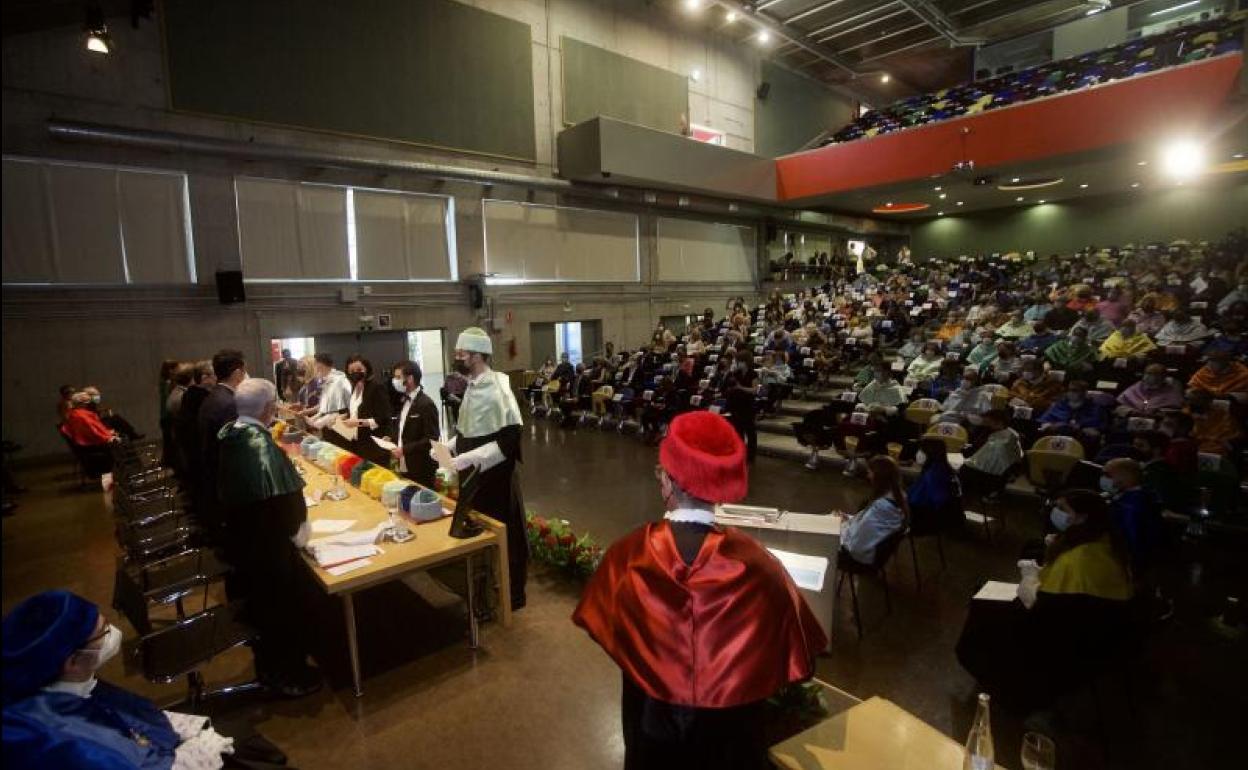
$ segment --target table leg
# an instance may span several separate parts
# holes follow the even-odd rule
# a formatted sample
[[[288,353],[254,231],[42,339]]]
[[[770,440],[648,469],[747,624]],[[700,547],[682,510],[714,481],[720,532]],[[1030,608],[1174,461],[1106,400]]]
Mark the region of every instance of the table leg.
[[[346,629],[353,682],[353,692],[356,697],[362,697],[362,692],[357,632],[353,598],[353,594],[347,592],[343,597]]]
[[[469,643],[470,649],[477,649],[479,645],[479,630],[475,602],[475,577],[473,573],[473,555],[468,555],[465,560],[466,568],[466,600],[469,623]]]

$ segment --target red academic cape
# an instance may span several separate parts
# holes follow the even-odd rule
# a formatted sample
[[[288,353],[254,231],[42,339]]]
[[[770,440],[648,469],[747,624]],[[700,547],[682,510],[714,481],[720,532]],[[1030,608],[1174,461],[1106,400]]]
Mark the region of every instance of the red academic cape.
[[[693,564],[685,565],[666,520],[641,527],[612,545],[588,585],[572,618],[619,664],[625,675],[649,696],[666,703],[703,708],[728,708],[766,699],[787,684],[811,677],[814,656],[826,646],[827,638],[783,566],[755,540],[732,529],[715,528],[709,531]]]

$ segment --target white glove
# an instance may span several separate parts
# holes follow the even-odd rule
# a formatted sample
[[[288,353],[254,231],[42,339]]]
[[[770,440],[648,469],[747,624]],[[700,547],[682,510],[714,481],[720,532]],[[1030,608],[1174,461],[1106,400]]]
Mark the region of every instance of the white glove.
[[[1029,610],[1035,603],[1040,583],[1039,574],[1040,568],[1035,560],[1019,560],[1018,564],[1021,578],[1018,590],[1018,597]]]
[[[291,537],[292,542],[296,545],[297,548],[302,549],[307,543],[310,533],[310,526],[309,522],[305,520],[300,526],[296,534]]]

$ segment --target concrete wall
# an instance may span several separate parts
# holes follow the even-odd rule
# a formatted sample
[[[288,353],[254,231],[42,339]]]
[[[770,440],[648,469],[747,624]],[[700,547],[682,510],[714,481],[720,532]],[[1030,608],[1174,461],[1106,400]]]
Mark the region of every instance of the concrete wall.
[[[1115,245],[1179,239],[1217,240],[1233,229],[1248,224],[1248,184],[1172,188],[1156,192],[1062,202],[992,211],[966,216],[948,216],[917,225],[912,229],[911,247],[916,258],[943,257],[967,254],[1033,250],[1042,255],[1070,252],[1089,245]]]

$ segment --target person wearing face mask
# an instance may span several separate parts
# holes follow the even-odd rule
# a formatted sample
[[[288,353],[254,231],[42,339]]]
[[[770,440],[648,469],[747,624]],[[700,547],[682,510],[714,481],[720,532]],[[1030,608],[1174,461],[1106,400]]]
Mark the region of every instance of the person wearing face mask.
[[[252,645],[257,676],[267,687],[287,697],[301,697],[321,688],[320,674],[306,662],[306,627],[299,600],[304,565],[298,551],[307,542],[309,527],[303,490],[305,483],[285,453],[277,445],[268,430],[276,415],[276,388],[270,381],[256,378],[239,383],[234,394],[238,417],[221,428],[218,435],[220,456],[217,496],[226,518],[226,554],[234,569],[230,598],[245,598],[245,619],[258,629],[259,637]]]
[[[903,387],[894,378],[891,371],[886,364],[880,363],[874,368],[872,380],[858,393],[858,401],[869,408],[876,407],[881,407],[886,415],[891,416],[896,415],[900,405],[906,402],[906,395]]]
[[[1179,409],[1183,403],[1183,394],[1181,384],[1166,376],[1165,366],[1155,363],[1147,366],[1140,381],[1130,386],[1118,396],[1118,412],[1123,415],[1154,416],[1164,410]]]
[[[925,333],[923,329],[915,329],[911,334],[908,340],[898,349],[897,354],[904,364],[908,366],[913,361],[921,355],[925,347]]]
[[[655,475],[665,511],[662,520],[645,524],[612,544],[587,585],[572,618],[620,667],[623,681],[622,722],[625,770],[681,767],[750,770],[767,766],[766,741],[761,728],[764,701],[786,685],[811,677],[815,658],[827,645],[827,637],[785,569],[754,539],[735,528],[716,526],[714,506],[744,499],[749,484],[744,445],[727,419],[703,410],[675,417],[660,447]]]
[[[1219,314],[1225,314],[1229,312],[1233,306],[1239,303],[1248,303],[1248,281],[1241,279],[1235,289],[1229,292],[1218,301],[1216,309]]]
[[[998,338],[1008,340],[1018,341],[1030,336],[1034,333],[1034,325],[1025,318],[1025,310],[1015,310],[1007,321],[996,328],[995,333]]]
[[[81,458],[84,471],[90,478],[98,478],[112,469],[112,458],[110,445],[122,440],[118,434],[103,423],[95,412],[90,409],[90,397],[87,393],[80,391],[73,394],[70,400],[71,406],[59,428],[60,432],[77,446],[76,454]]]
[[[1104,341],[1114,332],[1114,326],[1106,320],[1102,318],[1096,310],[1092,309],[1086,311],[1080,319],[1072,327],[1072,332],[1076,329],[1081,329],[1085,331],[1088,342],[1093,346],[1099,348]]]
[[[1141,460],[1141,482],[1145,490],[1156,499],[1162,509],[1182,513],[1189,513],[1198,502],[1199,494],[1195,480],[1196,473],[1183,473],[1166,459],[1171,437],[1158,430],[1138,432],[1132,436],[1132,448]]]
[[[177,409],[171,416],[171,428],[179,460],[180,480],[195,505],[201,504],[203,490],[196,487],[201,476],[194,464],[199,461],[202,441],[198,431],[198,413],[216,383],[215,374],[210,360],[202,360],[192,364],[192,383],[186,390]]]
[[[997,351],[996,342],[992,331],[986,329],[979,332],[979,341],[966,356],[966,363],[981,371],[997,357]]]
[[[1088,343],[1086,329],[1071,329],[1069,336],[1060,340],[1047,348],[1044,352],[1044,356],[1055,369],[1066,371],[1068,377],[1080,377],[1090,375],[1094,369],[1098,356],[1098,350]]]
[[[104,424],[124,438],[130,441],[136,441],[142,439],[145,435],[136,430],[131,423],[110,407],[102,403],[102,394],[98,387],[89,384],[82,390],[90,396],[89,408],[97,413]]]
[[[977,419],[992,406],[992,394],[988,389],[981,387],[979,374],[974,368],[967,368],[963,373],[961,382],[958,388],[947,396],[942,405],[941,420],[962,422],[971,418]]]
[[[405,477],[428,488],[435,487],[437,465],[430,456],[431,442],[439,439],[440,431],[437,407],[431,398],[425,394],[421,385],[422,373],[417,363],[409,360],[394,365],[391,381],[392,389],[401,395],[401,405],[395,417],[387,428],[387,437],[397,447],[390,452],[398,463],[399,472]]]
[[[940,346],[938,342],[928,342],[923,345],[921,354],[912,360],[907,367],[907,376],[918,382],[928,381],[936,377],[940,372],[944,358],[941,353]]]
[[[965,520],[961,484],[948,459],[947,446],[941,438],[922,438],[914,461],[921,469],[919,477],[909,488],[906,493],[910,511],[910,526],[912,534],[921,535],[952,531],[960,528]]]
[[[339,415],[348,409],[351,393],[351,386],[344,373],[335,368],[332,356],[327,353],[317,353],[314,358],[314,369],[318,395],[316,403],[304,409],[295,411],[302,414],[310,426],[323,430],[337,420]],[[338,435],[331,431],[324,431],[323,438],[334,443],[334,438]]]
[[[462,483],[471,476],[476,486],[474,509],[504,523],[507,529],[512,609],[519,609],[526,604],[525,581],[527,572],[528,546],[525,530],[524,509],[517,465],[521,460],[520,442],[523,420],[507,376],[491,370],[492,342],[488,334],[480,327],[469,327],[458,335],[454,355],[455,367],[470,381],[460,408],[455,434],[448,443]]]
[[[1031,560],[1019,561],[1021,576],[1017,601],[1008,603],[974,601],[955,649],[960,664],[979,682],[979,686],[1012,711],[1024,713],[1050,705],[1055,697],[1083,687],[1103,671],[1104,662],[1131,633],[1131,601],[1134,595],[1126,548],[1111,521],[1107,503],[1098,493],[1088,490],[1070,490],[1062,494],[1050,513],[1050,522],[1058,532],[1048,538],[1041,565]]]
[[[1061,338],[1053,332],[1041,321],[1034,324],[1033,332],[1021,340],[1018,345],[1019,352],[1024,354],[1039,355],[1043,354],[1046,349]]]
[[[1168,313],[1169,321],[1156,333],[1156,341],[1159,346],[1184,345],[1199,343],[1210,335],[1209,329],[1198,319],[1194,318],[1184,309],[1176,308]]]
[[[1068,435],[1079,439],[1088,454],[1093,454],[1108,424],[1108,419],[1104,409],[1088,397],[1086,383],[1079,379],[1068,382],[1066,396],[1053,403],[1040,419],[1040,430],[1047,435]]]
[[[1225,456],[1231,453],[1233,445],[1243,437],[1242,427],[1228,408],[1214,408],[1212,394],[1207,391],[1199,389],[1189,389],[1186,395],[1186,404],[1183,411],[1192,421],[1191,438],[1196,444],[1199,452]]]
[[[1167,319],[1164,312],[1158,309],[1156,295],[1145,295],[1140,301],[1136,309],[1127,318],[1135,323],[1139,332],[1148,335],[1156,335],[1165,324]]]
[[[1235,316],[1224,316],[1219,319],[1221,332],[1207,342],[1201,352],[1206,356],[1215,351],[1224,351],[1234,358],[1245,359],[1248,355],[1248,337],[1243,332],[1244,325],[1242,320]],[[1248,304],[1243,307],[1248,310]]]
[[[244,766],[268,767],[285,765],[286,755],[237,718],[228,727],[209,722],[206,717],[165,710],[145,698],[98,678],[99,671],[119,654],[123,633],[107,621],[96,605],[69,591],[51,590],[24,599],[3,618],[3,754],[5,767],[110,770],[149,768],[156,770],[214,770],[223,766],[226,754]]]
[[[1233,360],[1230,354],[1224,350],[1214,350],[1207,355],[1205,364],[1193,374],[1188,383],[1188,387],[1205,391],[1218,398],[1226,398],[1234,394],[1248,394],[1248,366],[1241,362]]]
[[[1008,482],[1010,473],[1022,462],[1024,455],[1019,434],[1009,426],[1009,414],[1003,409],[991,409],[983,415],[983,425],[988,432],[983,444],[970,455],[959,470],[961,483],[967,495],[983,497],[999,494]]]
[[[1133,321],[1128,320],[1123,323],[1121,327],[1108,336],[1100,346],[1100,360],[1116,361],[1118,359],[1126,359],[1130,361],[1140,361],[1146,358],[1158,346],[1146,335],[1138,332],[1136,325]]]
[[[390,453],[376,444],[372,437],[384,435],[392,417],[390,396],[387,391],[392,390],[381,383],[374,381],[372,363],[357,354],[347,358],[346,375],[351,387],[346,413],[340,423],[347,428],[356,430],[355,439],[347,442],[349,451],[383,468],[388,467],[391,459]]]

